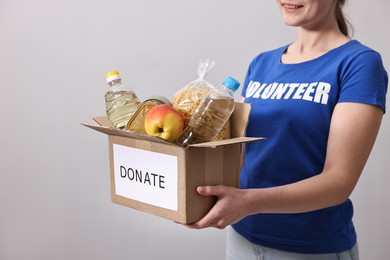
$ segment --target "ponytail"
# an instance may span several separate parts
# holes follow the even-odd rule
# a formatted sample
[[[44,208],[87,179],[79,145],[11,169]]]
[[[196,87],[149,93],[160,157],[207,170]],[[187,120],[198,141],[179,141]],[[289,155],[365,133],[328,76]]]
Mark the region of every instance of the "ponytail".
[[[346,0],[338,0],[335,10],[337,23],[340,30],[345,36],[349,37],[351,36],[349,30],[349,28],[352,28],[352,26],[348,20],[344,17],[343,9],[344,3],[345,5]]]

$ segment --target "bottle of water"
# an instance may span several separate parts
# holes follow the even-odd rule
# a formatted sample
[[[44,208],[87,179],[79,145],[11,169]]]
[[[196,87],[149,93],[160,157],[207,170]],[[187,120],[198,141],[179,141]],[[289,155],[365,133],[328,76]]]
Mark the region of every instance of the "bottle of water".
[[[108,82],[109,87],[105,95],[106,109],[107,117],[112,123],[115,128],[122,129],[126,127],[128,122],[140,105],[140,101],[134,91],[122,84],[120,75],[118,71],[111,71],[106,74],[107,84]]]
[[[176,142],[177,145],[184,147],[193,144],[207,142],[211,141],[216,136],[217,136],[233,112],[234,110],[234,92],[239,88],[240,84],[238,81],[231,77],[227,77],[224,81],[222,86],[218,89],[205,96],[193,114],[188,125],[181,134]]]

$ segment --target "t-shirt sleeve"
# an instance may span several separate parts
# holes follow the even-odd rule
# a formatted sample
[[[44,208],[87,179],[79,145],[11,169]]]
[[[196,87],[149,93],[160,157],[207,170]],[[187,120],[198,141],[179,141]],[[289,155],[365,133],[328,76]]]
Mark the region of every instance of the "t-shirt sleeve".
[[[376,51],[365,51],[357,56],[349,65],[341,80],[341,87],[338,102],[355,102],[373,105],[376,105],[382,108],[385,113],[386,110],[386,96],[388,84],[388,76],[386,71],[384,68],[381,57]]]

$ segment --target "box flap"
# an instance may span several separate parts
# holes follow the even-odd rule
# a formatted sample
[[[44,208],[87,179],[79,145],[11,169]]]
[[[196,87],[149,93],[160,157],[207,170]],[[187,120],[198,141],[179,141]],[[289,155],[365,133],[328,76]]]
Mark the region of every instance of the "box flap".
[[[107,117],[108,116],[97,116],[99,117],[94,117],[93,120],[99,124],[101,126],[106,126],[112,128],[114,128],[111,122]]]
[[[251,104],[236,102],[234,111],[231,117],[231,130],[231,134],[232,138],[225,140],[202,143],[189,145],[189,147],[208,147],[213,148],[224,145],[230,144],[241,143],[252,142],[267,139],[263,137],[245,137],[246,133],[247,123],[248,125],[249,116],[251,109]]]
[[[189,147],[206,147],[213,148],[224,145],[240,143],[252,142],[267,139],[262,137],[245,137],[249,116],[251,108],[251,104],[248,104],[236,102],[234,111],[231,117],[231,139],[195,144],[190,145]],[[110,135],[126,137],[156,142],[166,144],[177,145],[173,143],[168,141],[161,138],[148,135],[135,133],[127,130],[121,130],[114,128],[112,124],[106,116],[97,116],[92,119],[99,125],[93,125],[81,123],[85,126],[105,134]]]
[[[99,132],[104,133],[108,135],[120,136],[124,137],[128,137],[136,139],[151,141],[159,143],[174,145],[176,145],[173,143],[165,140],[161,138],[147,135],[140,134],[132,132],[125,130],[121,130],[110,127],[106,125],[103,125],[108,123],[111,124],[106,118],[102,117],[94,117],[96,118],[92,118],[100,125],[93,125],[81,123],[81,125],[82,125],[95,130]]]
[[[251,104],[247,104],[236,102],[235,105],[234,111],[231,116],[230,118],[231,122],[233,122],[231,125],[231,136],[234,137],[244,137],[246,133],[246,130],[251,109]]]
[[[201,147],[216,148],[216,147],[230,144],[245,143],[263,140],[267,139],[263,137],[236,137],[230,139],[217,141],[202,143],[189,145],[189,147]]]

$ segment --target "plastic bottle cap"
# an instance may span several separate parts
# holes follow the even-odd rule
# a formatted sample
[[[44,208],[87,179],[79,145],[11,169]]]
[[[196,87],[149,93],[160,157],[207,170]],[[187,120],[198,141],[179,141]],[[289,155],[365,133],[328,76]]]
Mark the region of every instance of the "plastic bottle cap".
[[[107,83],[117,79],[121,79],[119,72],[120,71],[115,70],[113,71],[111,71],[106,74],[106,77]]]
[[[238,81],[233,78],[229,76],[224,80],[223,84],[225,85],[232,90],[235,91],[239,88],[240,84]]]

